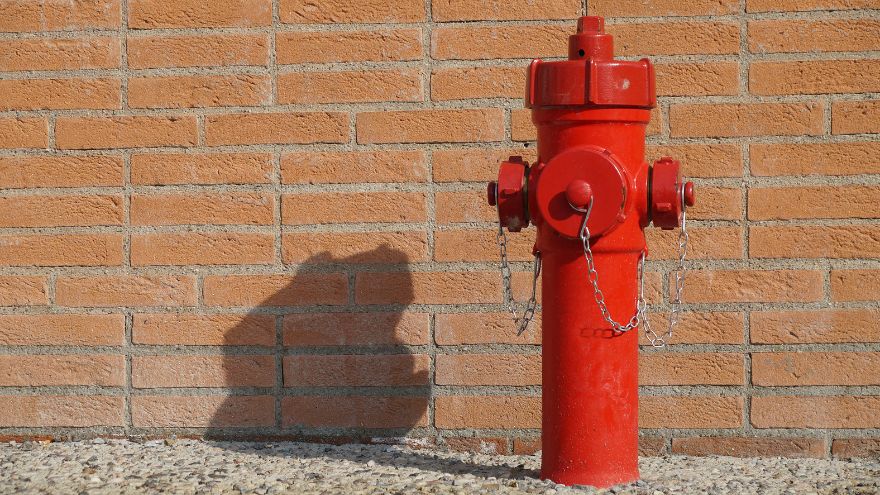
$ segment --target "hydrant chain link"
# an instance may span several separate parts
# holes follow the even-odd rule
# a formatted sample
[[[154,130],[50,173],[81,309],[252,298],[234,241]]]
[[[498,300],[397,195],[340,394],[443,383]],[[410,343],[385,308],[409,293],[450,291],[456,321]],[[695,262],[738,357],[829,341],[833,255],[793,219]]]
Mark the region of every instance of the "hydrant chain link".
[[[686,210],[683,203],[680,219],[680,228],[678,238],[678,263],[673,273],[675,273],[675,294],[671,303],[668,327],[662,336],[657,334],[651,329],[649,320],[646,313],[644,319],[644,323],[646,335],[652,346],[656,348],[660,348],[664,347],[673,334],[674,327],[677,325],[681,309],[682,295],[685,283],[685,267],[684,263],[686,258],[689,235],[686,228]]]
[[[499,228],[496,236],[501,256],[501,270],[504,301],[513,318],[514,325],[516,326],[518,336],[525,332],[534,316],[537,304],[536,300],[537,290],[537,283],[540,276],[541,268],[541,260],[539,252],[535,252],[533,263],[533,275],[531,295],[525,306],[522,317],[520,317],[514,305],[511,282],[512,275],[508,259],[507,246],[508,240],[502,226],[499,223]]]
[[[583,219],[579,238],[582,244],[585,258],[588,269],[588,279],[592,286],[595,300],[606,322],[610,324],[614,331],[623,333],[640,326],[644,326],[646,337],[654,348],[663,348],[672,336],[681,310],[681,303],[685,280],[685,261],[689,236],[686,227],[686,206],[682,195],[682,205],[680,219],[680,229],[677,241],[678,245],[678,263],[674,271],[675,275],[675,294],[672,300],[668,326],[663,335],[659,335],[651,328],[647,310],[647,303],[644,297],[644,273],[646,254],[643,250],[639,260],[638,273],[639,285],[635,312],[626,325],[621,324],[613,319],[605,301],[605,296],[599,286],[598,276],[589,242],[591,234],[587,225],[593,204],[592,197],[586,208],[576,208],[576,210],[585,214]]]
[[[584,217],[581,225],[579,237],[583,247],[584,256],[588,269],[588,279],[592,286],[595,300],[599,307],[605,321],[611,325],[614,331],[624,333],[639,326],[641,318],[645,310],[643,285],[644,273],[645,252],[643,250],[639,262],[639,290],[637,298],[637,309],[626,325],[619,323],[613,319],[607,306],[604,294],[599,286],[598,273],[595,267],[594,259],[590,244],[590,232],[588,224],[594,201],[591,196],[587,207],[583,209]]]

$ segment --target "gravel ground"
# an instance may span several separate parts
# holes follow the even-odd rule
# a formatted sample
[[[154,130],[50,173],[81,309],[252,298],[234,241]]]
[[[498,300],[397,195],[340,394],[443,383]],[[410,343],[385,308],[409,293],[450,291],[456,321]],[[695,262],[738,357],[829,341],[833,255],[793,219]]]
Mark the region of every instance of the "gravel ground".
[[[0,492],[5,493],[297,493],[342,493],[346,494],[419,493],[467,494],[474,493],[597,493],[593,488],[564,486],[536,479],[540,456],[505,456],[420,450],[397,446],[356,445],[334,446],[298,443],[248,443],[175,440],[138,442],[100,439],[82,442],[36,443],[0,443]],[[640,465],[643,480],[631,485],[619,486],[599,493],[668,494],[674,493],[847,494],[880,494],[880,459],[838,460],[670,456],[665,458],[641,458]]]

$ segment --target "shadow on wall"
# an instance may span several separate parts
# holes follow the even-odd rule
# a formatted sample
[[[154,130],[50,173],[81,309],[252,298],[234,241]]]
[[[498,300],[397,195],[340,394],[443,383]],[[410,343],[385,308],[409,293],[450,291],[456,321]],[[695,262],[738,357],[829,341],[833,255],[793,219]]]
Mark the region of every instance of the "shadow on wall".
[[[428,342],[427,314],[405,312],[414,294],[406,254],[386,245],[338,260],[326,252],[307,257],[293,275],[262,276],[263,287],[249,287],[245,284],[215,290],[249,290],[257,294],[278,283],[256,303],[246,319],[226,333],[223,349],[224,382],[231,395],[226,397],[211,420],[206,437],[214,439],[246,439],[278,437],[327,442],[368,442],[377,437],[426,436],[431,388],[428,357],[423,350]],[[249,346],[242,343],[266,342],[269,336],[254,334],[269,329],[274,322],[271,348]],[[394,287],[370,287],[377,277]],[[248,295],[237,295],[234,300],[248,300]]]
[[[430,313],[407,310],[413,300],[413,285],[406,254],[386,245],[338,260],[326,252],[308,257],[293,276],[265,276],[263,287],[254,288],[254,292],[264,291],[270,280],[284,280],[276,290],[270,290],[241,323],[226,333],[223,360],[224,383],[229,392],[210,421],[205,437],[211,440],[287,440],[326,443],[399,443],[404,436],[433,443],[429,407],[432,396],[430,360],[427,350],[430,339]],[[289,455],[339,456],[345,460],[427,468],[455,474],[479,471],[490,476],[511,476],[510,466],[484,466],[439,458],[429,452],[376,454],[371,452],[366,459],[349,450],[317,449],[291,449]],[[216,444],[230,450],[268,453],[246,443],[223,441]],[[241,291],[241,286],[213,287],[214,292]],[[233,300],[247,300],[247,295],[231,295]],[[274,333],[268,334],[274,322]]]

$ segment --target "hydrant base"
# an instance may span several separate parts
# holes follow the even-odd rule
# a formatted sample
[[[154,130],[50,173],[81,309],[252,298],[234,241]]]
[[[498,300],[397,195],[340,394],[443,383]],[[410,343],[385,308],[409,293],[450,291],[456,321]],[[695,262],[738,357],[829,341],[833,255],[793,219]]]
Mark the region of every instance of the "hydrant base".
[[[550,473],[546,473],[542,470],[540,476],[541,480],[550,480],[558,484],[562,484],[568,486],[592,486],[596,488],[607,488],[612,486],[632,483],[637,481],[641,478],[637,469],[631,472],[624,471],[624,468],[618,468],[605,473],[597,473],[590,471],[559,471]]]

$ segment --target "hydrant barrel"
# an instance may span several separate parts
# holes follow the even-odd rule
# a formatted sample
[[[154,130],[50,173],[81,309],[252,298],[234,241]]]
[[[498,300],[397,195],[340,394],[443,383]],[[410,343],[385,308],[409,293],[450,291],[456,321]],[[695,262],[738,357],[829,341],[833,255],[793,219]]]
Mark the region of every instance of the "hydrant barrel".
[[[652,222],[660,228],[675,228],[683,218],[684,206],[693,204],[693,185],[681,182],[678,161],[663,157],[652,168],[644,161],[646,129],[656,103],[654,70],[650,60],[624,61],[613,59],[613,37],[604,32],[604,20],[599,17],[582,17],[569,41],[569,60],[546,62],[535,59],[528,69],[526,102],[537,130],[538,160],[532,166],[512,159],[502,165],[498,184],[488,189],[497,201],[501,226],[513,225],[511,232],[533,223],[538,230],[535,248],[541,259],[542,317],[542,478],[565,484],[604,487],[638,480],[638,328],[640,324],[640,277],[647,251],[643,229]],[[502,195],[502,183],[507,184],[508,196]]]

